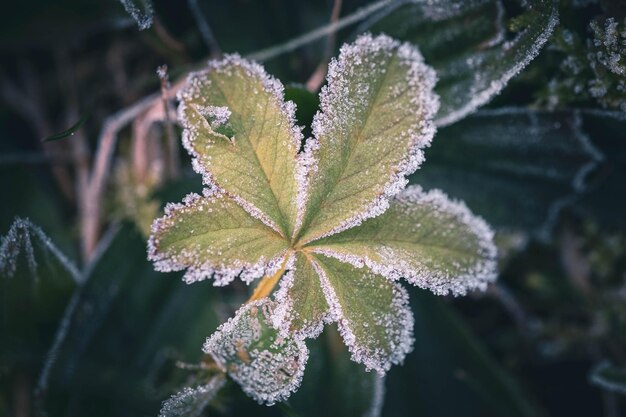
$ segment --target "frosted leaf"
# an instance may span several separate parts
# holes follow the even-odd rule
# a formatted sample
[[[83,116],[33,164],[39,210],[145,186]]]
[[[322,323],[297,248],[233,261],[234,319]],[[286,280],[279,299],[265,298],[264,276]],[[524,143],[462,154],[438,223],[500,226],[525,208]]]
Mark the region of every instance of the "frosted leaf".
[[[308,356],[308,350],[302,338],[290,335],[282,336],[270,325],[270,318],[274,313],[276,303],[266,298],[243,305],[231,320],[219,327],[213,335],[208,338],[203,348],[204,352],[211,355],[214,359],[241,387],[244,392],[258,402],[270,405],[288,398],[298,387],[301,381]]]
[[[476,213],[480,214],[493,226],[502,229],[519,229],[542,234],[550,230],[560,211],[588,189],[589,176],[604,158],[594,147],[584,130],[578,113],[569,111],[553,112],[531,110],[524,108],[484,109],[453,125],[438,130],[438,138],[427,152],[428,162],[409,179],[427,189],[440,188],[450,195],[463,200]]]
[[[291,237],[296,219],[296,160],[302,138],[300,128],[295,125],[295,107],[293,103],[284,101],[282,83],[268,75],[260,65],[247,61],[236,55],[230,55],[219,61],[210,61],[207,69],[190,75],[185,86],[179,93],[179,118],[183,128],[183,144],[192,156],[194,169],[203,176],[203,183],[226,193],[249,213],[286,236]]]
[[[78,298],[77,293],[83,278],[74,264],[55,245],[40,228],[26,219],[16,218],[6,235],[0,238],[0,294],[2,298],[0,305],[0,335],[4,335],[0,344],[0,367],[11,373],[16,364],[15,357],[29,357],[39,364],[40,373],[36,388],[38,392],[46,387],[50,369],[58,353],[58,349],[67,332],[68,326],[67,316],[73,312]]]
[[[381,214],[388,207],[388,200],[406,185],[405,175],[412,173],[423,161],[423,148],[429,145],[434,132],[431,120],[438,107],[438,100],[432,91],[435,81],[435,74],[424,62],[418,50],[409,44],[403,44],[383,35],[375,37],[363,34],[354,43],[342,45],[339,58],[329,63],[328,82],[320,94],[320,110],[314,118],[312,127],[314,138],[307,140],[306,153],[298,161],[305,166],[304,184],[298,198],[305,207],[300,240],[306,242],[356,226],[366,219]]]
[[[247,283],[262,276],[269,270],[273,270],[283,258],[287,247],[287,242],[277,233],[249,214],[225,195],[215,194],[204,196],[189,194],[184,200],[183,204],[167,204],[164,216],[155,220],[152,226],[152,231],[148,244],[148,258],[153,261],[157,270],[166,272],[187,269],[183,280],[189,283],[208,278],[213,276],[216,285],[226,285],[238,276]]]
[[[123,6],[125,10],[135,21],[141,31],[150,28],[153,22],[153,15],[154,13],[152,4],[150,0],[119,0]],[[136,2],[140,2],[143,9],[143,11],[137,6]]]
[[[414,320],[408,302],[408,294],[402,286],[364,268],[359,268],[322,255],[315,255],[323,291],[330,306],[331,313],[337,321],[340,333],[351,354],[352,360],[364,364],[368,370],[373,369],[382,375],[394,364],[399,364],[412,349]]]
[[[533,14],[529,25],[509,40],[504,36],[502,3],[497,0],[437,0],[425,2],[400,2],[361,26],[361,30],[384,33],[420,46],[427,62],[435,68],[439,79],[435,91],[440,95],[441,105],[435,121],[438,127],[454,123],[488,102],[504,88],[506,84],[533,60],[547,41],[558,23],[557,2],[549,0],[531,0],[523,2],[527,13]]]
[[[365,265],[377,273],[394,280],[404,278],[409,282],[422,288],[426,288],[440,295],[452,294],[463,295],[470,289],[483,289],[496,278],[496,250],[493,240],[493,232],[482,219],[473,215],[462,202],[454,201],[438,190],[423,192],[419,186],[410,186],[393,200],[388,211],[381,216],[369,220],[359,227],[314,243],[313,250],[359,267]]]
[[[215,376],[206,384],[193,388],[187,387],[180,392],[174,395],[167,400],[163,402],[159,417],[197,417],[202,416],[203,412],[219,391],[223,387],[226,380],[224,376],[221,374]]]
[[[304,337],[316,338],[323,329],[324,324],[335,320],[330,313],[321,285],[319,274],[319,267],[312,258],[301,252],[297,252],[293,268],[280,280],[280,289],[274,294],[278,305],[272,318],[273,326],[278,329],[284,335],[294,332]]]
[[[46,274],[49,278],[60,273],[69,277],[76,283],[80,282],[81,275],[76,267],[52,242],[39,227],[27,220],[17,217],[6,235],[0,238],[0,276],[7,278],[12,278],[16,275],[21,255],[27,271],[23,271],[36,281],[40,278],[38,272],[42,267],[47,268]],[[43,266],[38,263],[38,257],[44,258],[39,260],[45,262]]]
[[[591,371],[590,380],[593,384],[606,390],[626,395],[626,369],[614,366],[607,362],[602,362]]]

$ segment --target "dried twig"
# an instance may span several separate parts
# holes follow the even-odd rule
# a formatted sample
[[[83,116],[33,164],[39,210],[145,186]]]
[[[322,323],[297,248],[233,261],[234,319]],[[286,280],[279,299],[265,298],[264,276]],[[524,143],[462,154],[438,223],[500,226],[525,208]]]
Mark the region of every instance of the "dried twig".
[[[246,58],[259,61],[266,61],[299,48],[305,45],[330,34],[338,31],[348,26],[366,18],[376,12],[393,3],[394,0],[381,0],[359,10],[335,22],[319,28],[297,37],[279,45],[273,46],[248,55]]]
[[[333,32],[328,35],[325,52],[320,63],[306,83],[307,90],[311,92],[316,92],[320,88],[324,81],[328,68],[328,62],[333,54],[336,40],[336,32]],[[338,21],[342,5],[342,0],[335,0],[332,11],[330,20],[331,24],[335,24]]]
[[[190,10],[195,20],[204,42],[208,48],[210,52],[212,58],[219,56],[221,53],[221,49],[214,35],[206,18],[205,17],[197,0],[188,0],[187,2]]]
[[[163,65],[156,70],[159,77],[161,86],[161,95],[163,106],[165,129],[167,145],[167,170],[170,178],[176,178],[178,175],[180,170],[179,149],[177,140],[170,115],[171,114],[168,95],[168,91],[170,87],[167,70],[167,66]]]

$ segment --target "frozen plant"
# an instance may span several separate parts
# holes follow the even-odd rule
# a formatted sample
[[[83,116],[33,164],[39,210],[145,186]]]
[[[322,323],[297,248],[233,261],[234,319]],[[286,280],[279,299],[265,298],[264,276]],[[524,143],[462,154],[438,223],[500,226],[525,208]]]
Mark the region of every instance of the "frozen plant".
[[[189,194],[181,204],[168,204],[164,216],[153,222],[148,255],[159,271],[187,270],[183,278],[188,283],[213,277],[215,285],[226,285],[237,277],[249,284],[261,278],[251,298],[233,318],[208,339],[204,350],[254,398],[269,405],[285,398],[298,387],[308,355],[304,339],[318,337],[326,323],[336,323],[353,360],[382,375],[405,358],[413,343],[413,319],[400,278],[441,295],[464,295],[468,290],[483,289],[495,279],[496,253],[491,229],[461,202],[452,201],[439,190],[426,192],[417,186],[406,187],[406,176],[416,170],[424,160],[423,149],[429,145],[435,131],[432,120],[438,109],[438,98],[433,92],[435,75],[414,46],[384,36],[362,35],[352,44],[342,46],[339,57],[330,63],[326,85],[320,95],[321,108],[313,120],[313,137],[305,141],[295,121],[295,104],[284,101],[282,83],[266,74],[261,66],[233,55],[209,64],[206,70],[192,74],[179,96],[179,119],[184,128],[183,142],[206,186],[203,195]]]

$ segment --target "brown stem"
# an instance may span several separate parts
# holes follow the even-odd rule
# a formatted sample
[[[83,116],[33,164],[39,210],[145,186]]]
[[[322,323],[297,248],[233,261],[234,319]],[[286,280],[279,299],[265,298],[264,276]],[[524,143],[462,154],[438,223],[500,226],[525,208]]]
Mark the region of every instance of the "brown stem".
[[[286,255],[282,262],[281,268],[273,275],[271,276],[266,275],[258,284],[248,302],[250,302],[264,298],[270,295],[275,286],[285,271],[288,255]]]
[[[168,92],[170,85],[169,78],[168,80],[167,66],[163,65],[156,70],[159,77],[161,85],[161,95],[163,106],[164,119],[167,147],[167,170],[169,178],[175,178],[179,175],[180,169],[180,161],[178,153],[178,145],[170,115],[170,110]]]
[[[336,32],[331,32],[328,36],[325,51],[321,61],[316,69],[306,83],[306,89],[311,92],[316,92],[320,88],[324,81],[328,68],[328,61],[333,54],[336,40]],[[330,20],[331,24],[336,24],[340,15],[342,4],[342,0],[335,0],[331,14],[331,18]]]

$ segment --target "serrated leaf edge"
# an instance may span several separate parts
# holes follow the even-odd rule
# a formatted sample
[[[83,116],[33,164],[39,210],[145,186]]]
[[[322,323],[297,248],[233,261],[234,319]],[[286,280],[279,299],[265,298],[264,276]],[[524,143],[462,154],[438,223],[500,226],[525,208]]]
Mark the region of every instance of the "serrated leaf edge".
[[[451,199],[440,190],[436,189],[425,192],[420,186],[414,185],[408,187],[395,198],[400,201],[418,204],[425,201],[436,204],[448,213],[452,213],[461,222],[469,227],[473,234],[478,237],[479,249],[484,258],[479,261],[467,272],[452,279],[444,277],[436,277],[435,273],[421,274],[399,259],[391,265],[386,265],[375,261],[368,257],[340,253],[329,248],[314,247],[310,250],[316,253],[331,257],[359,268],[366,266],[376,273],[394,281],[403,278],[408,282],[421,288],[430,290],[437,295],[446,295],[450,293],[456,296],[461,296],[472,290],[485,291],[488,284],[495,281],[497,277],[497,249],[493,241],[494,232],[482,218],[472,213],[463,201]]]
[[[192,96],[195,92],[194,79],[206,76],[213,71],[227,71],[229,67],[236,66],[242,68],[251,77],[255,77],[261,80],[263,87],[267,93],[274,97],[279,107],[286,117],[290,126],[290,130],[296,159],[303,140],[302,128],[297,125],[295,113],[296,105],[291,101],[284,101],[284,86],[279,80],[268,74],[260,64],[244,59],[238,54],[227,54],[220,60],[214,60],[208,61],[207,68],[199,71],[192,72],[188,75],[185,87],[176,94],[179,102],[178,113],[178,118],[183,127],[182,142],[184,147],[192,157],[192,166],[195,172],[200,174],[205,185],[210,188],[227,194],[239,205],[251,215],[282,235],[283,231],[269,216],[253,204],[238,195],[226,191],[215,178],[208,167],[204,167],[200,161],[200,157],[193,147],[194,135],[192,125],[185,116],[185,110],[188,105],[184,102],[186,96]],[[205,126],[212,131],[207,120]],[[227,110],[227,107],[219,107]]]
[[[290,395],[298,389],[303,377],[305,368],[309,355],[309,351],[303,338],[293,334],[289,336],[295,341],[302,359],[289,385],[283,390],[272,395],[260,395],[234,378],[240,385],[243,391],[258,402],[262,404],[273,405],[274,403],[286,400]],[[267,298],[252,301],[245,304],[239,308],[234,317],[232,317],[226,322],[220,325],[212,335],[208,337],[203,346],[203,352],[211,355],[221,369],[225,372],[227,372],[226,366],[223,364],[218,356],[214,354],[216,339],[220,337],[222,333],[232,332],[241,316],[245,314],[252,308],[262,308],[268,303],[275,303]],[[271,325],[270,315],[265,318],[268,320],[268,325]]]
[[[359,36],[352,44],[345,44],[341,47],[338,60],[334,58],[330,61],[327,77],[328,85],[322,88],[320,95],[320,110],[316,113],[312,124],[313,136],[306,141],[305,150],[298,160],[300,167],[297,172],[300,183],[298,198],[299,215],[297,223],[300,227],[308,198],[308,177],[315,173],[316,161],[315,151],[321,146],[319,138],[325,135],[325,115],[332,106],[332,101],[343,93],[339,84],[343,77],[345,65],[350,65],[351,60],[358,60],[359,55],[372,52],[381,49],[394,50],[401,61],[409,67],[407,83],[416,94],[411,101],[422,112],[422,119],[417,126],[411,126],[418,132],[411,132],[412,139],[406,157],[392,168],[393,174],[389,180],[383,187],[382,193],[368,205],[360,208],[358,213],[327,232],[308,238],[303,244],[323,238],[360,225],[364,220],[380,215],[388,208],[390,199],[404,188],[408,182],[406,176],[414,172],[424,160],[423,148],[428,147],[437,129],[432,120],[439,107],[439,98],[434,90],[437,78],[434,70],[425,64],[423,57],[417,47],[407,42],[402,43],[386,35],[379,35],[375,37],[368,33]]]
[[[394,294],[394,303],[398,303],[403,315],[395,318],[405,324],[403,328],[404,331],[400,342],[391,354],[386,355],[386,361],[382,357],[379,361],[371,355],[368,355],[367,348],[364,348],[359,345],[346,317],[338,297],[323,268],[319,263],[313,260],[312,264],[319,276],[323,292],[330,309],[330,314],[337,323],[340,334],[351,355],[351,360],[358,363],[365,365],[367,371],[374,370],[382,377],[390,369],[392,365],[402,363],[407,354],[412,351],[414,342],[413,333],[414,318],[411,310],[409,306],[409,295],[405,288],[398,283],[391,282]],[[356,269],[363,269],[364,265]],[[387,279],[385,276],[380,278]]]
[[[207,199],[229,198],[223,194],[214,190],[205,189],[203,195],[192,193],[186,195],[181,203],[168,203],[165,208],[164,215],[154,220],[151,227],[151,233],[147,244],[148,260],[153,262],[156,271],[167,272],[186,270],[182,280],[188,284],[207,279],[213,277],[213,286],[226,286],[238,276],[244,282],[248,284],[266,274],[271,275],[279,270],[288,249],[285,249],[269,260],[262,257],[253,264],[248,262],[240,261],[231,266],[217,265],[207,262],[196,265],[191,265],[187,262],[178,261],[175,256],[159,251],[158,235],[170,225],[183,210],[191,208]]]

